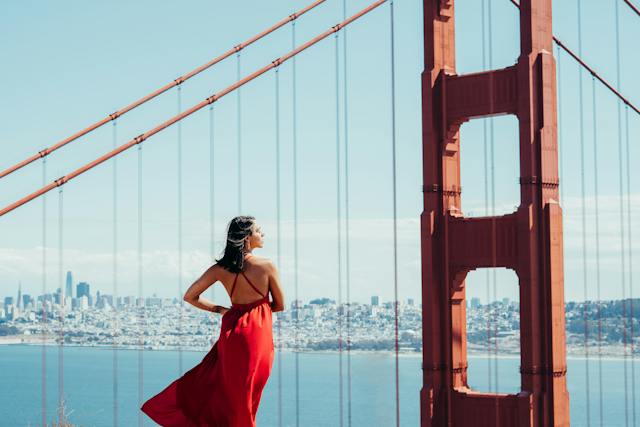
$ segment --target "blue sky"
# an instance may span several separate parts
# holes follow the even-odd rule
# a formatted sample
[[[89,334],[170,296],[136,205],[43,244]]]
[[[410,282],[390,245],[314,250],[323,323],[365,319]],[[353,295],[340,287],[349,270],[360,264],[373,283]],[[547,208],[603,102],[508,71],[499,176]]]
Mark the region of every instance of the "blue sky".
[[[0,50],[5,66],[1,68],[0,127],[0,168],[5,168],[69,135],[198,66],[305,5],[307,1],[233,2],[188,1],[179,6],[167,1],[64,2],[25,1],[3,2],[0,18]],[[384,301],[393,299],[393,279],[389,11],[388,3],[347,28],[347,74],[350,212],[350,298],[363,303],[376,294]],[[205,108],[182,123],[183,241],[182,276],[178,275],[177,130],[176,125],[146,141],[143,148],[143,295],[177,296],[211,263],[209,207],[210,112]],[[335,38],[330,37],[297,57],[298,135],[299,297],[305,300],[323,295],[338,299]],[[420,300],[419,217],[422,208],[419,74],[423,70],[421,1],[397,0],[396,4],[396,79],[399,298]],[[585,145],[585,199],[581,189],[579,98],[579,67],[563,52],[559,57],[560,142],[562,149],[562,198],[565,232],[565,292],[567,300],[582,300],[587,279],[587,298],[595,298],[594,144],[590,76],[582,72],[584,113],[582,139]],[[75,281],[86,281],[107,294],[112,292],[113,222],[113,162],[107,162],[64,186],[63,270],[73,270]],[[270,72],[241,89],[242,211],[257,217],[266,233],[265,249],[255,253],[277,260],[274,72]],[[640,39],[640,20],[620,1],[622,62],[619,83],[616,76],[614,0],[607,7],[594,0],[582,1],[582,44],[578,40],[577,1],[554,2],[554,33],[617,87],[635,104],[640,106],[640,86],[634,77],[640,65],[633,41]],[[596,83],[599,178],[600,257],[602,299],[622,296],[617,112],[616,99]],[[42,286],[42,201],[34,201],[0,219],[0,295],[13,294],[20,280],[25,292],[40,293]],[[215,257],[221,252],[225,225],[238,211],[236,94],[214,104]],[[119,295],[137,294],[137,149],[131,149],[118,158],[117,173]],[[292,144],[292,63],[280,68],[280,96],[282,257],[279,265],[287,300],[294,298]],[[518,204],[517,122],[513,116],[494,117],[496,214],[512,212]],[[462,126],[463,212],[471,216],[484,215],[483,120],[474,120]],[[482,70],[481,1],[456,0],[456,69],[460,74]],[[517,9],[507,0],[491,0],[492,58],[485,57],[486,69],[513,65],[519,50]],[[114,127],[110,124],[51,155],[47,162],[47,183],[110,150]],[[178,97],[175,89],[118,120],[116,137],[119,145],[177,113]],[[181,103],[183,110],[236,81],[237,59],[233,57],[182,85]],[[241,52],[241,75],[246,75],[291,50],[291,27],[287,26]],[[47,195],[47,289],[52,292],[60,285],[58,191]],[[342,1],[330,0],[297,21],[296,34],[299,45],[342,19]],[[42,165],[38,162],[0,181],[0,201],[3,206],[42,185]],[[631,168],[629,191],[623,164],[623,192],[630,195],[632,234],[639,235],[639,170]],[[517,298],[517,281],[514,273],[498,270],[498,297]],[[640,119],[630,111],[630,165],[638,161]],[[476,271],[468,277],[468,296],[486,297],[485,273]],[[339,109],[343,111],[342,33],[339,37]],[[342,300],[346,300],[344,226],[342,222]],[[344,171],[344,121],[340,116],[340,171]],[[582,202],[585,206],[586,270],[583,263]],[[367,1],[349,1],[347,15],[367,6]],[[625,239],[625,281],[629,287],[628,243]],[[628,228],[625,197],[623,207],[624,237]],[[224,292],[215,292],[221,303],[229,303]],[[635,244],[633,261],[640,258]],[[344,174],[340,179],[344,198]]]

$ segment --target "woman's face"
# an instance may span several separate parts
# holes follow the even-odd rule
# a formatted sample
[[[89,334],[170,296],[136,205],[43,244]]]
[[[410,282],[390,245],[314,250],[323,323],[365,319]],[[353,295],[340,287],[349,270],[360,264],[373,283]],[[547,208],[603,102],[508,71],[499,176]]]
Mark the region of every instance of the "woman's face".
[[[251,248],[258,248],[256,247],[262,248],[263,246],[263,241],[264,233],[263,233],[260,225],[256,223],[255,222],[252,228],[252,234],[248,237],[249,239],[249,243]]]

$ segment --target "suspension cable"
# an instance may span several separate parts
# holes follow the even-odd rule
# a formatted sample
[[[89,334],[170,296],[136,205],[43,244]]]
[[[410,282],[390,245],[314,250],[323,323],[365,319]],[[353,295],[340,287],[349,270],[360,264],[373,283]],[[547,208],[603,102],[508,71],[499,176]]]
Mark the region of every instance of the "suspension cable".
[[[594,152],[594,181],[595,219],[595,231],[596,277],[597,305],[598,347],[598,364],[599,416],[600,426],[603,426],[603,386],[602,363],[602,320],[601,311],[602,305],[601,292],[600,248],[599,206],[598,157],[597,112],[595,76],[592,76],[592,113]]]
[[[60,284],[58,318],[59,325],[58,362],[58,422],[63,424],[65,415],[64,412],[64,352],[64,322],[65,300],[63,262],[63,188],[61,187],[58,194],[58,239],[59,283]]]
[[[335,70],[335,103],[336,107],[335,126],[336,156],[336,200],[337,232],[337,264],[338,268],[337,275],[338,290],[337,307],[338,350],[339,374],[338,392],[339,408],[339,423],[341,427],[343,426],[343,374],[342,369],[343,365],[342,354],[342,314],[340,310],[345,308],[342,305],[342,297],[341,281],[342,275],[341,214],[341,193],[340,188],[341,184],[340,175],[340,111],[339,74],[340,69],[339,52],[339,38],[338,33],[335,33],[335,50],[335,56],[334,60]]]
[[[498,358],[497,309],[497,275],[496,266],[497,262],[496,237],[495,198],[496,194],[495,185],[495,148],[494,119],[490,116],[489,121],[490,149],[491,151],[490,159],[491,193],[491,215],[492,219],[491,224],[492,229],[491,234],[491,246],[492,268],[491,272],[492,278],[493,303],[494,307],[491,318],[493,326],[493,357],[494,367],[493,371],[494,379],[495,393],[499,392],[498,377]],[[488,65],[490,69],[493,67],[493,42],[492,19],[492,2],[488,0],[488,11],[487,15],[488,23]],[[496,416],[499,416],[498,409],[496,405]]]
[[[117,257],[118,242],[117,235],[117,169],[117,157],[113,157],[113,199],[112,203],[113,233],[113,264],[112,268],[113,284],[113,298],[112,302],[113,308],[113,338],[112,367],[113,401],[113,426],[117,427],[118,423],[118,356],[120,329],[119,326],[119,310],[117,280],[118,280]],[[114,150],[117,146],[117,120],[113,120],[112,145]]]
[[[242,127],[241,122],[241,89],[239,86],[236,92],[237,98],[237,148],[238,152],[237,157],[238,185],[238,215],[242,215],[242,173],[241,169],[242,165],[241,156],[241,148],[242,138],[241,131]],[[237,54],[237,81],[241,81],[241,56],[239,51]]]
[[[579,107],[579,129],[580,151],[581,214],[582,255],[583,285],[583,291],[584,301],[582,309],[584,327],[583,336],[583,344],[585,355],[585,378],[586,384],[585,389],[587,426],[591,426],[590,393],[590,376],[589,365],[590,363],[588,341],[589,337],[588,316],[588,308],[587,253],[586,228],[586,209],[585,200],[586,196],[585,183],[585,158],[584,135],[584,113],[582,67],[578,67]],[[582,57],[582,16],[580,0],[577,0],[577,20],[578,42],[578,54]]]
[[[346,323],[347,337],[347,426],[351,427],[352,421],[352,402],[351,379],[351,351],[350,312],[351,311],[350,292],[349,242],[349,178],[348,155],[348,103],[347,92],[348,88],[347,79],[347,30],[345,27],[343,35],[343,92],[344,114],[343,118],[344,128],[344,155],[345,194],[345,272],[347,303]],[[346,0],[343,0],[343,9],[342,20],[346,19]]]
[[[295,297],[296,312],[294,333],[295,351],[295,384],[296,406],[296,427],[300,426],[300,398],[299,375],[299,328],[300,306],[298,290],[298,211],[297,188],[297,91],[296,64],[296,57],[294,56],[292,62],[292,112],[293,116],[292,120],[293,132],[293,178],[294,218],[294,285],[295,289],[294,293]],[[296,47],[296,24],[294,21],[291,26],[292,30],[292,47]]]
[[[640,116],[640,109],[637,107],[626,98],[617,90],[588,65],[577,55],[570,49],[560,40],[555,36],[553,36],[553,41],[564,50],[575,60],[583,67],[585,68],[601,82],[608,89],[612,92],[623,102],[635,111]],[[519,3],[515,0],[510,0],[510,2],[519,8],[520,7]],[[616,3],[616,9],[617,7],[617,1]]]
[[[636,6],[629,0],[623,0],[627,5],[628,7],[634,11],[636,15],[640,16],[640,9]]]
[[[46,220],[47,216],[46,195],[43,195],[42,202],[42,290],[42,301],[41,306],[42,312],[41,316],[42,328],[41,366],[41,403],[42,425],[47,426],[46,405],[46,396],[47,392],[46,381],[46,360],[47,320],[47,276],[46,257],[47,251],[46,247],[47,241],[47,229]],[[42,158],[42,180],[43,186],[46,182],[46,158]]]
[[[142,192],[143,188],[142,183],[142,144],[138,144],[138,203],[138,237],[137,235],[138,243],[138,297],[135,305],[138,312],[138,395],[138,407],[141,407],[143,403],[143,386],[144,374],[143,351],[144,341],[143,334],[144,326],[145,308],[143,302],[142,259]],[[138,411],[138,426],[142,427],[144,423],[142,411]]]
[[[293,13],[286,18],[244,42],[237,45],[203,65],[180,77],[151,93],[129,105],[107,116],[101,120],[57,143],[50,147],[44,149],[15,165],[5,170],[0,172],[0,179],[25,166],[40,158],[47,156],[54,151],[75,140],[122,116],[128,112],[165,92],[174,87],[179,85],[232,55],[275,31],[290,22],[295,22],[296,19],[317,6],[325,2],[327,0],[317,0],[299,11]]]
[[[215,141],[214,128],[214,106],[212,103],[209,107],[209,137],[210,165],[209,200],[210,204],[209,208],[210,222],[210,250],[211,262],[215,261],[215,184],[215,154],[214,145]],[[211,300],[216,301],[216,286],[210,286]],[[215,331],[210,338],[210,344],[213,345],[217,339]],[[215,315],[212,313],[211,318]]]
[[[492,373],[491,346],[491,336],[490,332],[491,328],[490,298],[490,272],[487,268],[485,271],[486,293],[486,305],[485,309],[486,327],[487,368],[488,382],[488,392],[492,391],[493,378]],[[484,191],[485,215],[490,215],[489,208],[489,196],[488,173],[489,169],[488,162],[488,133],[487,120],[483,120],[483,136],[484,172]],[[486,0],[481,0],[481,7],[482,11],[481,16],[482,50],[482,66],[483,70],[487,70],[486,57],[486,31],[485,24]]]
[[[0,212],[1,216],[34,199],[56,187],[63,185],[70,180],[125,150],[135,145],[141,144],[145,140],[206,106],[211,104],[240,87],[290,59],[332,34],[336,32],[375,9],[388,0],[378,0],[350,17],[284,55],[221,91],[216,93],[197,104],[126,143],[65,176],[58,179],[48,185],[4,208]]]
[[[636,400],[635,365],[634,342],[634,329],[633,284],[633,260],[632,256],[633,252],[632,244],[631,217],[631,204],[630,199],[631,191],[630,168],[630,154],[629,115],[629,111],[628,106],[625,107],[626,160],[627,201],[627,233],[629,264],[629,309],[630,335],[631,373],[631,390],[632,396],[631,398],[632,406],[631,410],[632,414],[632,425],[636,426]]]
[[[178,248],[178,275],[177,279],[178,291],[177,297],[179,306],[178,323],[178,334],[180,338],[178,340],[178,376],[182,376],[183,372],[183,355],[181,342],[183,330],[184,300],[182,290],[182,264],[183,260],[182,253],[182,166],[182,123],[180,120],[177,124],[177,212],[178,218],[177,222],[178,228],[177,232]],[[177,113],[180,114],[182,107],[182,86],[177,86]]]
[[[395,49],[394,26],[394,1],[390,0],[389,12],[390,24],[390,51],[391,73],[391,130],[392,152],[392,165],[393,221],[393,239],[394,261],[394,302],[395,336],[394,340],[395,346],[395,386],[396,420],[396,426],[400,427],[400,409],[399,386],[399,353],[398,330],[398,290],[397,223],[397,205],[396,140],[396,112],[395,79]]]
[[[624,400],[625,426],[629,426],[629,418],[628,414],[629,406],[628,400],[627,355],[627,326],[626,277],[624,229],[623,186],[623,173],[622,169],[623,163],[623,148],[621,103],[618,101],[617,106],[618,142],[619,197],[620,221],[619,227],[620,233],[621,257],[621,277],[622,297],[623,339],[624,351],[623,355],[624,375],[624,384],[625,396]],[[619,32],[620,28],[619,21],[619,8],[617,0],[615,3],[615,24],[616,30],[615,34],[616,58],[616,87],[621,88],[621,78],[620,41]]]
[[[557,106],[558,110],[557,114],[558,116],[557,120],[558,126],[557,132],[558,136],[559,160],[559,168],[560,182],[564,183],[563,171],[564,173],[564,162],[563,149],[564,145],[562,121],[562,92],[561,77],[562,73],[561,60],[561,54],[560,47],[556,45],[557,75],[556,81],[557,87]],[[564,186],[560,185],[558,188],[560,201],[560,205],[563,206],[563,200]]]
[[[276,67],[274,75],[275,79],[275,128],[276,162],[276,195],[277,227],[276,235],[277,245],[277,267],[280,271],[282,266],[281,257],[281,194],[280,189],[281,185],[280,168],[280,86],[279,67]],[[282,341],[281,326],[282,310],[276,314],[277,324],[277,331],[276,340],[277,344],[278,378],[278,426],[282,427],[283,423],[283,419],[282,378]]]

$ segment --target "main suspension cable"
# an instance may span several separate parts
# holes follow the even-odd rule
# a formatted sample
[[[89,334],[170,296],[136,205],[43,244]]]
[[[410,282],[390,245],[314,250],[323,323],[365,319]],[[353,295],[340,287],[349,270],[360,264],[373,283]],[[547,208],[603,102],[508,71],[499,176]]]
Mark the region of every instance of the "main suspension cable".
[[[378,0],[350,17],[296,48],[290,52],[275,60],[218,93],[214,94],[197,104],[126,143],[95,160],[41,188],[35,192],[0,210],[0,217],[56,187],[63,185],[70,180],[103,162],[135,145],[141,144],[145,140],[206,106],[211,104],[233,91],[283,63],[332,34],[336,32],[375,9],[388,0]]]
[[[603,78],[592,68],[570,49],[560,40],[557,37],[553,36],[553,41],[559,46],[566,52],[583,67],[589,71],[593,75],[608,89],[612,92],[623,102],[635,111],[640,116],[640,109],[637,107],[626,98],[617,90]],[[515,0],[510,0],[510,2],[519,8],[520,4]],[[617,7],[617,1],[616,3],[616,9]]]
[[[295,22],[296,19],[317,6],[325,2],[327,0],[317,0],[304,8],[293,13],[286,18],[244,42],[237,45],[203,65],[180,77],[151,93],[129,105],[120,109],[97,122],[59,142],[50,147],[44,149],[13,166],[5,170],[0,172],[0,179],[25,166],[31,163],[39,158],[43,158],[56,150],[77,139],[97,129],[105,124],[118,118],[137,107],[158,96],[172,88],[177,86],[241,50],[275,31],[290,22]]]

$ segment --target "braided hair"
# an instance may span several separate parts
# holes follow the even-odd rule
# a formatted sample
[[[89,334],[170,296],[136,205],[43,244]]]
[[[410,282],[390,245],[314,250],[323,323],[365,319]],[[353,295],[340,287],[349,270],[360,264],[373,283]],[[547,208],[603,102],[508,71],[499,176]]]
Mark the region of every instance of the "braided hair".
[[[252,234],[255,221],[255,216],[235,216],[229,223],[227,227],[227,237],[226,244],[222,258],[216,260],[217,263],[227,270],[236,273],[242,271],[244,263],[244,256],[246,252],[246,246],[245,239]]]

